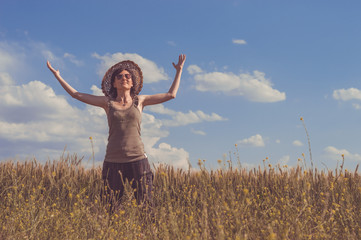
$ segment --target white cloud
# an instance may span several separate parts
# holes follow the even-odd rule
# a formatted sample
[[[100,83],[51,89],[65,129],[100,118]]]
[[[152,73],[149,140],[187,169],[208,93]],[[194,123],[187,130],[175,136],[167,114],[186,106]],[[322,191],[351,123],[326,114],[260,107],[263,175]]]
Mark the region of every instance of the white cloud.
[[[107,139],[107,123],[105,114],[103,109],[87,105],[83,110],[70,105],[64,96],[56,95],[52,88],[40,81],[31,81],[27,83],[16,85],[8,71],[16,72],[16,67],[26,65],[25,54],[19,46],[11,47],[0,42],[0,81],[2,86],[0,90],[0,138],[2,143],[1,150],[3,154],[6,150],[6,156],[26,158],[31,154],[39,160],[57,159],[62,155],[64,147],[69,151],[89,159],[94,149],[96,161],[103,161]],[[172,147],[165,148],[165,144],[154,147],[158,141],[170,133],[159,128],[164,125],[157,126],[158,120],[148,121],[149,117],[145,117],[142,125],[148,125],[149,130],[142,131],[144,144],[150,153],[150,161],[154,160],[167,162],[171,158],[173,163],[180,167],[182,162],[187,160],[187,152],[183,149],[179,149]],[[30,45],[48,59],[61,63],[61,59],[56,57],[43,43],[35,44]],[[96,95],[102,95],[101,89],[95,86],[91,86],[92,93]],[[92,135],[94,146],[93,150],[89,139]],[[65,58],[75,59],[71,55],[64,54]],[[13,148],[15,142],[17,147]]]
[[[278,164],[282,165],[286,165],[289,161],[290,160],[290,156],[288,155],[284,155],[286,156],[281,157],[281,159],[279,159]]]
[[[23,78],[29,74],[29,70],[26,66],[27,63],[25,51],[29,49],[19,45],[15,43],[1,42],[0,40],[0,82],[2,85],[12,85],[14,82],[14,78],[18,77]]]
[[[358,110],[361,109],[361,105],[356,103],[353,103],[352,106],[356,109]]]
[[[98,75],[102,78],[108,69],[113,65],[121,61],[127,60],[131,60],[138,64],[142,70],[144,79],[144,83],[151,83],[169,79],[163,68],[157,66],[153,61],[146,59],[141,56],[137,54],[125,53],[120,53],[108,54],[101,56],[94,52],[93,56],[101,61],[99,70]]]
[[[46,67],[45,60],[50,60],[54,64],[59,67],[64,67],[63,59],[56,56],[52,52],[45,44],[40,42],[35,42],[30,40],[25,43],[7,42],[0,42],[0,72],[3,77],[7,75],[7,80],[11,79],[13,83],[15,80],[19,83],[29,82],[29,77],[32,77],[34,73],[38,74],[39,62],[43,62],[44,70]],[[37,63],[35,68],[34,63]]]
[[[188,73],[192,75],[201,73],[203,72],[201,68],[196,65],[192,65],[188,66],[187,71],[190,72]]]
[[[271,81],[265,78],[265,74],[259,71],[253,71],[253,74],[245,73],[237,75],[233,73],[229,72],[215,72],[207,73],[203,71],[198,67],[192,64],[192,68],[188,67],[189,74],[193,75],[196,83],[195,87],[198,91],[223,92],[224,94],[244,96],[247,100],[257,102],[275,102],[282,101],[286,99],[286,94],[277,90],[277,89],[272,88],[272,85]]]
[[[23,79],[16,75],[21,68],[26,73],[28,69],[32,69],[29,59],[38,58],[40,53],[42,58],[54,61],[59,65],[63,65],[63,60],[52,53],[45,44],[33,42],[23,47],[16,44],[11,45],[0,42],[0,100],[0,142],[1,158],[25,158],[34,157],[40,161],[51,159],[59,159],[66,147],[66,152],[75,153],[80,157],[85,156],[83,162],[87,165],[91,164],[92,152],[95,152],[95,161],[100,162],[104,160],[108,129],[105,113],[103,109],[87,105],[83,109],[69,105],[68,96],[56,95],[53,89],[42,81],[32,81],[20,84],[15,79]],[[169,135],[169,131],[163,130],[164,124],[151,114],[143,113],[142,124],[142,138],[151,163],[153,161],[167,163],[187,169],[189,155],[187,151],[181,148],[176,148],[160,140]],[[141,66],[145,64],[144,72],[155,77],[147,82],[167,79],[167,75],[152,62],[143,58],[136,54],[130,54],[129,59],[136,60]],[[123,57],[128,58],[128,54],[116,55],[99,57],[104,65],[112,60]],[[93,85],[90,90],[96,95],[102,95],[101,89]],[[71,54],[64,54],[63,57],[72,60],[76,60]],[[91,135],[93,147],[89,139]],[[39,54],[34,57],[33,52]]]
[[[78,58],[75,57],[75,56],[69,53],[64,53],[64,56],[63,57],[67,59],[70,59],[68,60],[76,65],[77,66],[81,66],[85,64],[81,61],[76,59]]]
[[[100,96],[104,96],[104,95],[101,89],[96,86],[97,85],[92,85],[91,87],[92,93],[93,95]]]
[[[360,90],[356,88],[349,88],[347,89],[338,89],[333,91],[333,98],[340,101],[346,101],[357,100],[361,100],[361,90]],[[353,102],[352,105],[353,108],[357,110],[360,110],[361,108],[361,104]]]
[[[333,91],[333,98],[337,100],[347,101],[350,100],[354,99],[361,100],[361,91],[358,89],[354,88],[351,88],[347,89],[338,89]]]
[[[4,72],[0,72],[0,85],[3,86],[12,85],[14,82],[12,78],[9,73]]]
[[[219,91],[223,92],[230,93],[235,90],[241,88],[241,82],[238,76],[232,73],[212,72],[214,73],[196,74],[195,77],[196,85],[196,89],[200,91]],[[244,95],[241,92],[240,95]]]
[[[20,142],[24,145],[37,145],[37,148],[27,154],[41,155],[43,157],[46,148],[48,153],[54,152],[60,154],[65,145],[71,146],[67,150],[78,152],[76,153],[83,155],[87,153],[91,153],[91,146],[89,140],[89,136],[93,136],[94,139],[101,139],[105,140],[104,132],[106,131],[106,120],[92,115],[87,109],[83,110],[70,106],[64,97],[60,96],[56,96],[52,88],[39,81],[32,81],[26,84],[10,86],[0,89],[0,137],[8,146],[13,145],[14,142],[19,143]],[[18,144],[13,150],[19,155],[24,155],[29,149],[24,149]],[[99,147],[95,147],[95,152],[99,152]],[[61,155],[48,157],[56,158]]]
[[[161,121],[155,118],[153,115],[143,112],[142,115],[142,126],[141,124],[142,132],[142,138],[145,144],[146,151],[148,152],[148,150],[156,144],[160,139],[168,136],[169,132],[163,129],[163,125]]]
[[[42,53],[43,57],[51,62],[55,62],[53,61],[58,62],[59,60],[59,58],[54,55],[50,50],[45,49],[41,51],[43,52]]]
[[[256,135],[250,137],[239,141],[236,143],[241,146],[249,146],[260,147],[264,147],[265,145],[263,138],[260,134],[256,134]]]
[[[52,63],[62,68],[64,66],[63,59],[64,58],[66,57],[66,54],[61,57],[56,56],[48,47],[47,45],[41,42],[29,42],[27,47],[29,50],[30,51],[25,54],[29,55],[29,52],[32,52],[38,54],[40,53],[43,59],[48,60]],[[31,56],[26,56],[29,57]]]
[[[333,160],[339,160],[343,157],[341,156],[344,155],[345,160],[357,161],[361,161],[361,155],[356,153],[352,153],[345,149],[336,149],[338,148],[331,146],[329,146],[325,148],[324,151],[328,158],[332,159]]]
[[[163,124],[161,120],[156,119],[153,115],[143,112],[142,121],[142,139],[144,143],[146,153],[151,161],[158,164],[167,164],[181,168],[186,169],[188,168],[189,153],[182,148],[177,148],[170,145],[166,143],[162,142],[157,145],[158,142],[163,138],[168,136],[169,132],[163,129]]]
[[[292,144],[295,146],[303,146],[303,143],[302,142],[298,140],[294,140]]]
[[[204,113],[204,112],[199,110],[194,112],[193,111],[189,111],[188,113],[179,112],[166,108],[161,104],[157,104],[159,105],[155,105],[147,107],[146,109],[152,112],[171,116],[172,120],[166,119],[162,120],[162,121],[165,126],[173,126],[171,127],[180,126],[185,126],[185,125],[197,123],[205,121],[211,122],[214,121],[223,121],[228,120],[215,113],[209,114]]]
[[[0,42],[0,72],[3,72],[15,69],[19,60],[21,60],[24,58],[24,54],[20,51],[16,51],[15,49],[23,50],[20,47],[15,44],[10,44],[6,42]]]
[[[206,134],[204,131],[191,129],[192,133],[199,135],[205,136]]]
[[[241,39],[233,39],[232,41],[234,44],[243,45],[247,44],[247,42],[245,40]]]
[[[148,106],[147,105],[146,110],[148,110],[152,112],[161,114],[170,115],[176,115],[177,113],[176,111],[166,108],[165,108],[163,104],[157,104],[159,105],[154,105]]]
[[[11,143],[18,142],[37,144],[39,150],[30,153],[38,157],[48,158],[44,154],[48,154],[50,158],[58,158],[62,153],[64,146],[68,146],[67,151],[75,152],[81,156],[85,155],[88,160],[92,155],[92,147],[90,143],[89,137],[92,136],[94,144],[94,149],[97,161],[103,161],[107,139],[107,123],[105,114],[103,109],[87,105],[83,110],[78,108],[72,107],[63,96],[57,96],[52,89],[52,88],[39,81],[33,81],[20,86],[8,86],[0,89],[0,138],[6,141],[11,145]],[[147,154],[152,162],[169,164],[186,169],[188,166],[188,161],[189,155],[187,151],[181,148],[175,148],[163,142],[155,146],[162,138],[168,136],[168,132],[162,129],[163,123],[150,114],[143,113],[142,126],[142,137]],[[17,155],[24,156],[26,153],[17,148],[15,150]],[[99,93],[100,89],[95,86],[92,86],[93,93]]]
[[[167,44],[170,46],[176,46],[176,43],[173,41],[167,41]]]
[[[147,154],[148,155],[150,156],[152,160],[156,165],[160,164],[164,164],[171,165],[177,168],[188,169],[189,166],[188,161],[189,157],[189,153],[182,148],[179,149],[172,146],[166,143],[160,143],[157,148],[152,147],[148,149]]]

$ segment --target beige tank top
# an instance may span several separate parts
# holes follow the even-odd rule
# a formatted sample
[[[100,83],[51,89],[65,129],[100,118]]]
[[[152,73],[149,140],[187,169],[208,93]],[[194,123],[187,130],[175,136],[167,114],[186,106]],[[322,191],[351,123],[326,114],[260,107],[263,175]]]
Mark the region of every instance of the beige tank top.
[[[132,106],[125,110],[117,109],[113,101],[109,100],[109,110],[107,115],[109,128],[109,134],[108,141],[105,158],[105,161],[109,162],[120,163],[124,163],[137,161],[146,158],[144,151],[144,145],[141,139],[140,127],[141,123],[141,114],[137,106],[137,101],[136,98],[133,102]]]

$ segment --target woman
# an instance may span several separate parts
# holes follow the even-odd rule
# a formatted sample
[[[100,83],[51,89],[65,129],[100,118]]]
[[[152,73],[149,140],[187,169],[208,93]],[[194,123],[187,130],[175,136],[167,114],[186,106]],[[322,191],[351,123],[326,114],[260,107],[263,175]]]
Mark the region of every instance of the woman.
[[[120,62],[111,67],[104,76],[102,82],[102,90],[105,96],[96,96],[79,92],[69,85],[61,76],[59,70],[55,70],[48,61],[47,66],[65,90],[73,97],[87,104],[100,107],[104,109],[107,115],[109,128],[108,142],[103,166],[102,175],[105,185],[107,196],[111,196],[111,204],[114,208],[114,198],[117,203],[124,193],[124,182],[128,181],[136,191],[135,194],[138,204],[144,201],[148,202],[152,205],[152,183],[153,177],[147,157],[144,151],[144,146],[140,137],[140,130],[141,114],[145,106],[163,103],[176,97],[180,82],[182,71],[186,58],[182,53],[179,57],[178,63],[173,65],[176,70],[175,78],[168,92],[152,95],[138,95],[142,88],[143,84],[143,76],[140,67],[135,63],[129,60]]]

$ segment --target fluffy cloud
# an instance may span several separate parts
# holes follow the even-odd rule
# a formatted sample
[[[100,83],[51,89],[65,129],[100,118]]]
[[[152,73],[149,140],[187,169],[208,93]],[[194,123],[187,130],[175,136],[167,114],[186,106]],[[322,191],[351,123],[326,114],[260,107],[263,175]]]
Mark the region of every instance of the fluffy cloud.
[[[189,111],[188,113],[179,112],[166,108],[161,104],[150,106],[146,109],[148,110],[155,113],[171,116],[171,120],[168,119],[162,120],[165,126],[184,126],[190,124],[197,123],[205,121],[211,122],[212,121],[223,121],[228,120],[215,113],[209,114],[204,113],[204,112],[199,110],[194,112],[193,111]]]
[[[271,81],[265,78],[265,74],[259,71],[254,71],[253,74],[244,73],[236,75],[236,74],[228,72],[214,72],[208,73],[204,72],[201,68],[195,65],[192,65],[187,68],[189,74],[193,75],[196,83],[195,88],[199,91],[222,92],[226,94],[233,95],[239,95],[245,97],[247,100],[255,102],[275,102],[282,101],[286,99],[286,94],[277,90],[277,89],[272,88],[273,83],[272,85]]]
[[[76,58],[75,56],[69,53],[64,53],[64,58],[69,59],[69,61],[73,63],[77,66],[81,66],[85,64],[84,63]]]
[[[0,72],[11,71],[15,69],[16,69],[17,63],[24,58],[24,55],[21,48],[15,44],[10,44],[6,42],[0,42]]]
[[[64,66],[64,58],[78,65],[83,64],[74,56],[66,52],[61,58],[57,56],[42,43],[32,43],[24,47],[16,44],[10,45],[0,41],[0,81],[1,85],[0,92],[0,146],[1,158],[21,159],[34,157],[41,162],[50,159],[58,159],[65,152],[75,153],[80,157],[84,156],[83,162],[85,166],[92,166],[93,153],[97,165],[101,164],[104,158],[108,131],[106,116],[103,109],[87,105],[83,108],[75,107],[68,102],[69,96],[57,95],[52,88],[43,81],[30,81],[21,84],[15,79],[27,79],[19,77],[18,71],[19,67],[25,71],[32,69],[29,59],[38,58],[51,60],[61,67]],[[142,121],[142,138],[151,162],[166,163],[183,168],[188,168],[188,161],[189,155],[187,151],[181,148],[177,148],[161,141],[165,137],[169,135],[162,122],[150,114],[144,113]],[[101,60],[101,65],[104,69],[111,65],[112,60],[116,62],[126,58],[132,59],[137,62],[143,67],[145,73],[153,78],[144,79],[149,82],[164,80],[168,78],[162,69],[157,67],[154,63],[135,54],[115,54],[103,56],[95,56]],[[93,95],[102,95],[101,89],[93,85],[91,89]],[[35,51],[38,56],[32,56]],[[92,136],[92,142],[88,139]]]
[[[333,91],[333,98],[337,100],[347,101],[355,99],[360,100],[361,100],[361,91],[358,89],[354,88],[351,88],[347,89],[338,89]]]
[[[105,114],[103,109],[94,107],[88,105],[83,109],[72,107],[68,102],[65,97],[56,95],[52,88],[39,81],[33,81],[20,86],[6,86],[0,89],[0,139],[10,145],[19,142],[25,144],[30,143],[37,146],[38,151],[34,150],[31,153],[38,157],[56,159],[61,155],[64,147],[68,146],[66,151],[75,152],[81,156],[86,156],[86,159],[91,158],[94,149],[96,161],[102,161],[105,153],[107,130],[107,123]],[[145,146],[146,151],[149,156],[151,161],[157,163],[166,163],[178,167],[186,169],[188,166],[189,155],[187,151],[181,148],[175,148],[164,142],[157,143],[170,133],[162,129],[163,125],[162,121],[158,120],[151,114],[144,113],[142,121],[142,136]],[[26,154],[21,149],[13,148],[17,155],[23,156]],[[91,86],[93,94],[98,95],[101,90],[95,86]],[[90,135],[94,141],[93,150],[89,139]]]
[[[14,82],[12,78],[9,73],[4,72],[0,72],[0,82],[1,86],[5,86],[12,85]]]
[[[169,79],[163,68],[158,67],[155,63],[150,60],[146,59],[141,56],[137,54],[125,53],[120,53],[108,54],[101,56],[94,52],[93,56],[101,61],[100,67],[98,73],[98,75],[102,78],[107,70],[113,65],[120,61],[127,60],[131,60],[138,64],[142,70],[144,78],[144,83],[151,83]]]
[[[188,165],[189,153],[182,148],[177,148],[170,145],[164,142],[160,142],[161,139],[168,136],[169,132],[163,128],[164,126],[161,120],[155,118],[153,115],[143,112],[142,117],[142,139],[144,143],[146,153],[151,161],[156,164],[168,164],[180,168],[187,169],[189,164]]]
[[[278,164],[282,165],[286,165],[289,161],[290,160],[290,156],[288,155],[284,155],[286,156],[281,157],[281,159],[279,159]]]
[[[338,148],[331,146],[329,146],[325,148],[324,151],[327,157],[333,160],[340,160],[342,157],[343,154],[346,160],[357,161],[361,161],[361,155],[356,153],[352,153],[345,149],[336,149]]]
[[[302,142],[298,140],[294,140],[292,144],[295,146],[303,146],[303,143]]]
[[[260,147],[264,147],[265,145],[264,141],[261,135],[260,134],[256,134],[256,135],[250,137],[239,141],[236,143],[241,146],[249,146]]]
[[[205,136],[207,134],[203,131],[199,130],[191,129],[192,133],[199,135]]]
[[[353,103],[352,105],[355,109],[360,110],[361,109],[361,105],[356,103]]]
[[[91,148],[89,141],[89,136],[97,137],[101,137],[106,129],[103,125],[107,123],[102,119],[95,119],[95,122],[102,123],[95,126],[92,118],[99,118],[86,109],[82,110],[71,106],[63,96],[56,96],[52,88],[39,81],[33,81],[19,86],[15,85],[10,86],[6,86],[0,89],[0,137],[10,142],[22,142],[45,143],[45,145],[58,145],[58,143],[64,143],[63,147],[68,144],[73,148],[79,150],[79,153],[90,152]],[[14,149],[14,151],[21,151],[21,149]]]
[[[232,41],[234,44],[243,45],[247,44],[247,42],[245,40],[241,39],[233,39]]]
[[[167,44],[170,46],[174,46],[172,47],[176,46],[176,43],[173,41],[167,41]]]
[[[190,65],[187,69],[188,72],[190,72],[188,73],[192,75],[202,73],[203,71],[201,68],[196,65]]]
[[[189,153],[182,148],[179,149],[172,146],[166,143],[161,143],[156,147],[151,147],[147,149],[147,155],[149,155],[155,165],[162,164],[172,165],[173,166],[177,168],[188,169],[189,167]]]

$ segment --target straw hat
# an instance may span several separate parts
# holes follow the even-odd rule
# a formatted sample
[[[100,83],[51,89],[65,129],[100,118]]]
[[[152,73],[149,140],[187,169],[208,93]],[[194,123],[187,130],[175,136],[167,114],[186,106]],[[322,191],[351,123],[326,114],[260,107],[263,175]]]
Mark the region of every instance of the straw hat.
[[[133,85],[131,92],[132,96],[138,95],[142,88],[143,84],[143,75],[141,69],[137,64],[132,61],[128,60],[125,60],[114,65],[110,68],[107,71],[104,76],[102,80],[102,85],[101,83],[102,90],[105,96],[111,98],[111,99],[115,99],[117,94],[116,90],[113,86],[112,82],[112,78],[114,79],[115,75],[119,73],[124,70],[126,70],[130,73],[132,77]]]

